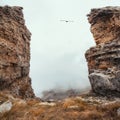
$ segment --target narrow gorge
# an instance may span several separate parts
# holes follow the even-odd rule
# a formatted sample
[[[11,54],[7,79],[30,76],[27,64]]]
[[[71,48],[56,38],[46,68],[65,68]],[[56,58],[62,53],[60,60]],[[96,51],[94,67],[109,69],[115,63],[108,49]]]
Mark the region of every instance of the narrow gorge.
[[[96,46],[89,49],[85,54],[88,64],[89,77],[93,93],[87,90],[79,94],[77,91],[71,89],[66,92],[57,92],[57,89],[52,91],[44,92],[44,99],[35,97],[33,90],[31,86],[31,79],[29,75],[30,67],[30,44],[31,34],[25,25],[25,23],[22,11],[22,7],[18,7],[16,6],[12,7],[8,6],[3,6],[5,7],[0,7],[0,120],[120,120],[120,36],[119,38],[120,30],[120,7],[106,7],[98,9],[92,9],[90,14],[88,16],[89,23],[91,24],[91,31],[93,34],[96,44]]]

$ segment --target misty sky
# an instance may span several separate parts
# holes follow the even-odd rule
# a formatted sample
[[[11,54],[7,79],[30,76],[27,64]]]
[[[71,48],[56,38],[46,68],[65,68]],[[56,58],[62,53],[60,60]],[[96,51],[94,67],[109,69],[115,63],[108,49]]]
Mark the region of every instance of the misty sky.
[[[31,40],[31,66],[30,75],[32,79],[32,85],[34,90],[37,96],[41,91],[56,88],[82,88],[86,87],[90,85],[88,78],[88,74],[87,65],[84,55],[85,51],[91,47],[95,45],[92,35],[90,32],[90,26],[87,20],[86,16],[90,11],[91,8],[95,8],[109,6],[120,6],[120,0],[0,0],[1,5],[21,6],[25,9],[23,11],[26,22],[27,28],[31,31],[32,35]],[[70,20],[75,21],[67,23],[59,20]]]

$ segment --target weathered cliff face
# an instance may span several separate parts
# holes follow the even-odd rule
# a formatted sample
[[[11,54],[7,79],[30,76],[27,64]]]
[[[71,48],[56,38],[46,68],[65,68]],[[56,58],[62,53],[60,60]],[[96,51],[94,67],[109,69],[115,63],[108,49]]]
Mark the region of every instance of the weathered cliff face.
[[[120,97],[120,7],[107,7],[103,8],[97,9],[92,9],[90,14],[88,16],[89,23],[91,24],[91,31],[93,34],[96,44],[96,46],[91,48],[87,51],[85,55],[88,63],[89,75],[89,77],[93,92],[94,92],[101,95],[110,96],[116,96]]]
[[[31,87],[31,80],[29,76],[30,58],[30,40],[31,34],[27,28],[26,29],[25,23],[23,17],[22,8],[20,7],[12,7],[6,6],[4,7],[0,7],[0,91],[7,90],[8,90],[13,94],[19,96],[23,98],[32,97],[34,97],[34,95],[33,91]]]

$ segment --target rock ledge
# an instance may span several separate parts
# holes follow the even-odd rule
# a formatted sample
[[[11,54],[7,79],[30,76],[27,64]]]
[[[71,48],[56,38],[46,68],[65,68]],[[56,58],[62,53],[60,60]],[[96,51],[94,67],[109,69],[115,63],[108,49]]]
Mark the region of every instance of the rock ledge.
[[[115,96],[120,97],[120,35],[120,7],[103,7],[105,8],[92,9],[90,14],[88,16],[88,20],[91,25],[91,31],[95,40],[96,44],[96,46],[91,48],[88,50],[87,51],[85,55],[88,63],[89,77],[92,88],[92,91],[98,94],[105,96]]]

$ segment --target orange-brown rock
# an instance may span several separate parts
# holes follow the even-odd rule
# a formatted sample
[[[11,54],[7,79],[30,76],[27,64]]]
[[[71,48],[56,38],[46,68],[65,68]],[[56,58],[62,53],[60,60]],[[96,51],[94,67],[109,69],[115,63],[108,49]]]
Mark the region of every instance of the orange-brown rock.
[[[86,53],[86,56],[85,54],[88,63],[89,75],[90,82],[92,87],[92,91],[98,94],[106,96],[116,96],[120,97],[120,35],[119,37],[120,31],[120,7],[103,7],[105,8],[92,9],[90,14],[88,15],[88,19],[91,25],[91,31],[93,34],[96,44],[96,46],[89,49]]]
[[[33,91],[31,87],[31,80],[29,76],[30,58],[30,40],[31,34],[27,28],[26,29],[24,18],[23,19],[22,7],[15,7],[3,6],[5,7],[0,7],[0,91],[7,90],[11,92],[13,94],[17,96],[19,96],[23,98],[34,97],[34,95]]]
[[[120,7],[103,7],[105,8],[96,9],[92,9],[90,14],[88,14],[88,20],[91,25],[91,31],[93,34],[93,36],[95,40],[96,44],[104,43],[108,41],[114,40],[114,39],[118,38],[118,37],[120,33]]]

